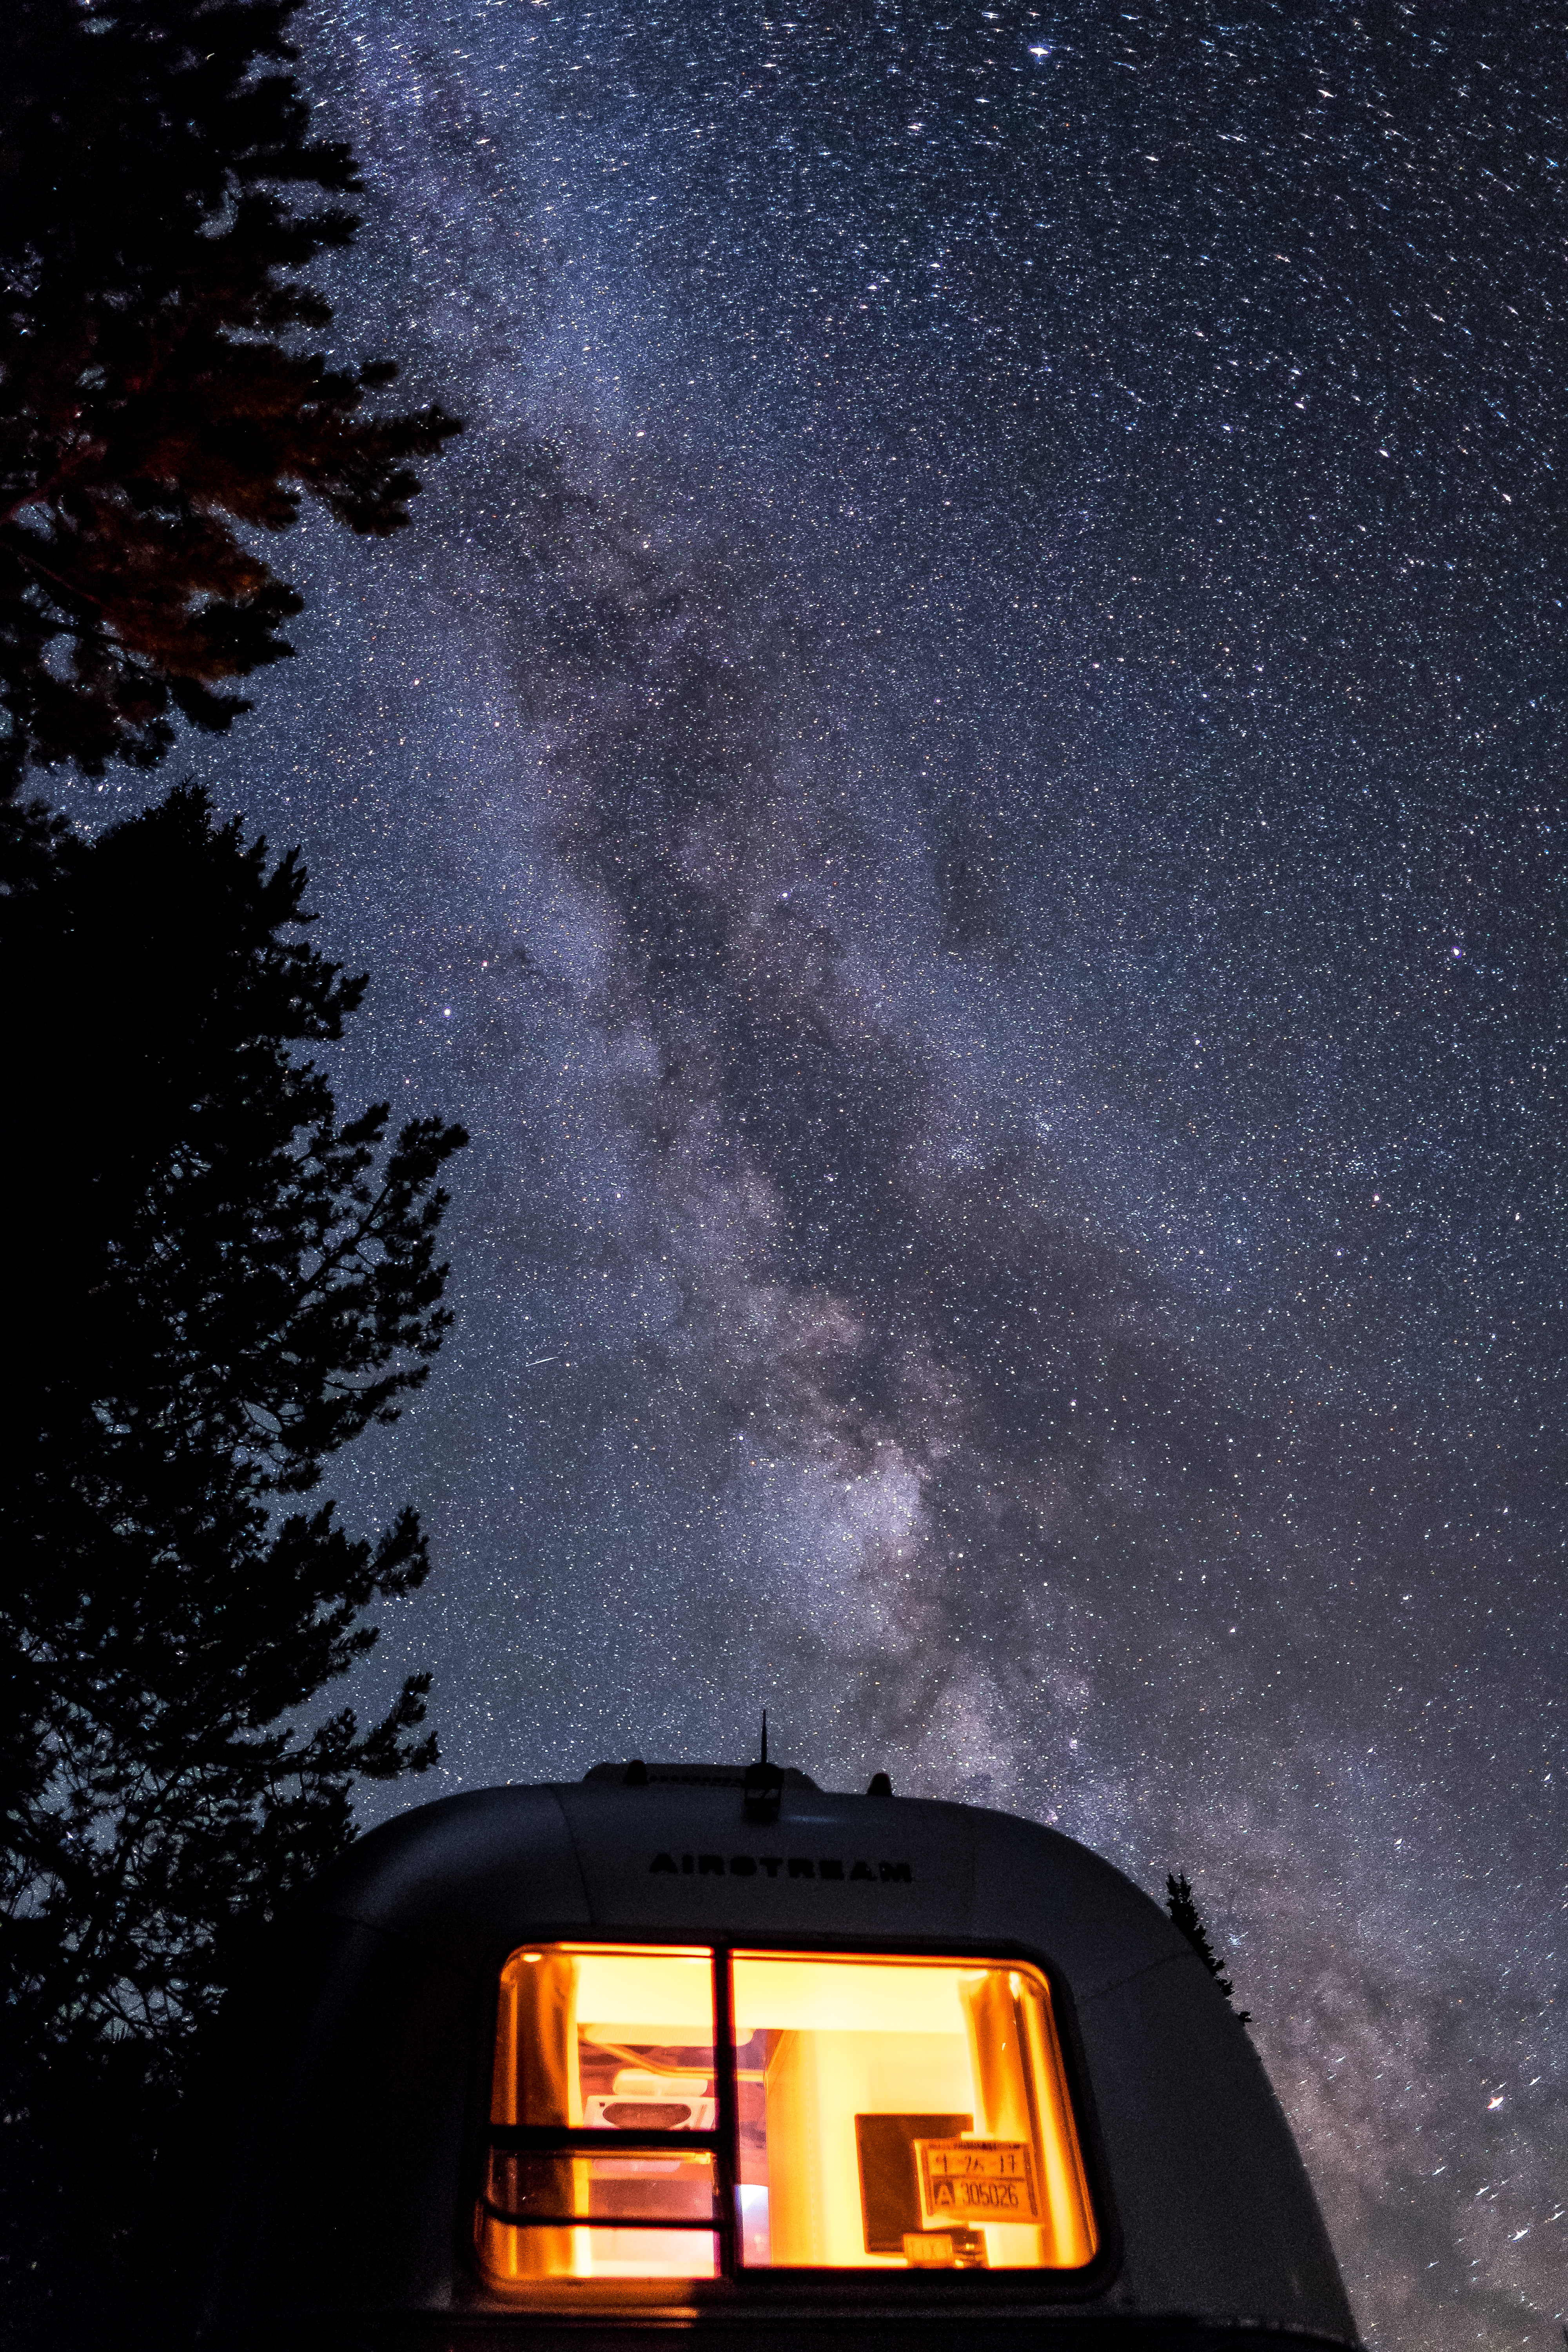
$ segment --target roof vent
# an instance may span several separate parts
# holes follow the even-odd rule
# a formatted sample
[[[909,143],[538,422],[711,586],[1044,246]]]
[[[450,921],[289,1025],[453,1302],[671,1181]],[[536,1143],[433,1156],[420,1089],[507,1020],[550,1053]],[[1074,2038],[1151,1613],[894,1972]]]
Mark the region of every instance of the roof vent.
[[[749,1822],[772,1824],[778,1818],[784,1777],[781,1769],[767,1759],[767,1722],[765,1708],[763,1713],[761,1751],[758,1759],[748,1768],[744,1777],[743,1814]]]

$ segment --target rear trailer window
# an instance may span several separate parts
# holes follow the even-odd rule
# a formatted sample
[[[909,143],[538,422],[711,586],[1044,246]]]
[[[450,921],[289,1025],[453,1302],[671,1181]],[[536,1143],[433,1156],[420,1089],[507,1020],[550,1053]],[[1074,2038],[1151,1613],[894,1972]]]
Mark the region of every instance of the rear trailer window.
[[[559,1944],[514,1952],[501,1971],[489,2143],[477,2221],[480,2261],[493,2282],[694,2280],[752,2269],[1070,2271],[1092,2261],[1098,2241],[1046,1978],[1017,1962]]]

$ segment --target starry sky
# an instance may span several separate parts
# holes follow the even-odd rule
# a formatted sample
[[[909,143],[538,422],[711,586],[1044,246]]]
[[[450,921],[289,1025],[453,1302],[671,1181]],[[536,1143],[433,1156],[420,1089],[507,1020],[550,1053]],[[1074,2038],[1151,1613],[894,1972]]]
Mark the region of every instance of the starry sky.
[[[388,1612],[363,1698],[428,1666],[442,1768],[380,1805],[628,1756],[744,1758],[766,1704],[776,1751],[828,1784],[973,1799],[1061,1824],[1152,1889],[1190,1872],[1312,2169],[1362,2323],[1377,2347],[1559,2346],[1568,2267],[1563,1766],[1565,975],[1563,333],[1568,16],[1522,1],[1047,7],[809,0],[791,17],[718,0],[326,0],[303,31],[321,129],[353,139],[368,180],[364,234],[331,279],[342,353],[383,351],[469,422],[397,542],[369,548],[310,521],[282,551],[310,609],[233,739],[193,753],[220,805],[307,851],[323,945],[375,976],[342,1087],[469,1125],[450,1225],[458,1326],[425,1396],[337,1479],[351,1520],[419,1500],[437,1559],[424,1592]],[[67,796],[93,820],[142,786]]]

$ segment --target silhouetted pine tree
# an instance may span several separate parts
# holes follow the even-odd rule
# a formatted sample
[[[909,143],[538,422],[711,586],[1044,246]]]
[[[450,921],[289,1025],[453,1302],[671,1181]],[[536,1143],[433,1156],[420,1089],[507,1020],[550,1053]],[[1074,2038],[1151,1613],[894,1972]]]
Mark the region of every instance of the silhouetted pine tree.
[[[1234,1985],[1225,1971],[1226,1964],[1215,1952],[1205,1926],[1197,1910],[1193,1890],[1184,1873],[1168,1874],[1165,1907],[1171,1918],[1217,1983],[1218,1988],[1235,2008]],[[1237,2020],[1244,2024],[1250,2022],[1251,2013],[1248,2010],[1237,2010]]]
[[[89,846],[61,835],[0,906],[0,998],[9,1009],[0,1057],[12,1134],[0,1178],[12,1395],[0,1433],[0,1646],[10,1697],[5,1722],[4,1977],[9,2010],[4,2063],[6,2342],[131,2341],[129,2321],[99,2306],[138,2227],[150,2165],[196,2042],[257,1928],[350,1839],[353,1784],[426,1766],[435,1742],[416,1738],[429,1676],[412,1676],[383,1720],[363,1731],[348,1710],[312,1723],[309,1702],[375,1642],[366,1609],[420,1583],[428,1563],[417,1517],[405,1508],[373,1538],[340,1528],[331,1502],[305,1502],[327,1459],[422,1383],[448,1322],[434,1247],[447,1199],[437,1180],[463,1131],[417,1118],[386,1146],[386,1105],[342,1123],[311,1049],[337,1038],[363,990],[299,936],[305,872],[212,822],[205,795],[186,789]]]
[[[357,533],[385,534],[403,527],[418,484],[408,461],[435,454],[458,425],[437,407],[395,416],[365,413],[364,400],[395,377],[390,362],[334,370],[301,341],[330,322],[331,308],[300,276],[318,254],[353,240],[357,218],[339,203],[299,210],[292,194],[350,195],[361,186],[347,146],[313,141],[286,31],[300,0],[9,0],[0,14],[0,701],[10,725],[0,740],[0,792],[14,791],[26,765],[68,759],[93,774],[112,756],[151,765],[172,743],[171,707],[201,728],[224,729],[247,706],[223,685],[290,652],[281,628],[302,601],[263,558],[254,533],[286,530],[309,492]]]

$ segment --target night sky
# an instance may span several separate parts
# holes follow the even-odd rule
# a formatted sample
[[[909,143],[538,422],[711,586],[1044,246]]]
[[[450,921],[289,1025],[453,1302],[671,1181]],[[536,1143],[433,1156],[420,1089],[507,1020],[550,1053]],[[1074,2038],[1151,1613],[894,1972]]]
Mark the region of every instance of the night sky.
[[[351,1520],[420,1502],[437,1559],[424,1592],[390,1611],[363,1698],[428,1666],[443,1766],[381,1805],[629,1756],[744,1759],[766,1704],[776,1752],[830,1785],[973,1799],[1061,1824],[1154,1890],[1190,1872],[1316,2179],[1361,2322],[1380,2347],[1559,2346],[1568,2281],[1563,1652],[1565,1398],[1564,358],[1568,16],[1527,5],[802,6],[331,0],[304,32],[322,130],[353,139],[369,183],[365,233],[333,280],[341,352],[399,355],[407,389],[469,419],[399,541],[368,548],[312,522],[281,550],[311,609],[231,740],[194,752],[221,806],[307,851],[322,945],[375,976],[342,1087],[469,1125],[449,1227],[458,1323],[425,1397],[337,1479]],[[66,795],[89,822],[146,795],[127,777]]]

